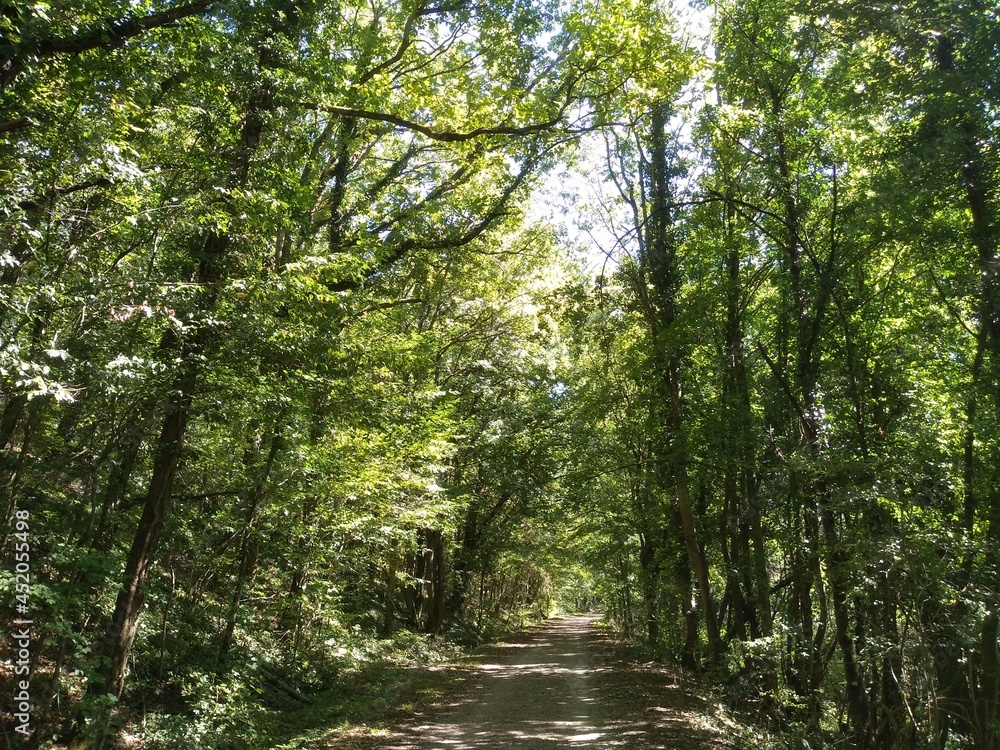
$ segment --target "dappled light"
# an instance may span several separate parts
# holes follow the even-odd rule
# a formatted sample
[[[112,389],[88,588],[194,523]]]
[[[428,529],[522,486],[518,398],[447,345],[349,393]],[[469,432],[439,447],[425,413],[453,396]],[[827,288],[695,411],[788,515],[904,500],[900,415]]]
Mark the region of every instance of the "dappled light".
[[[595,615],[554,620],[514,642],[499,645],[470,667],[455,696],[375,738],[354,737],[350,742],[387,750],[433,750],[440,747],[461,750],[516,748],[652,748],[664,746],[688,749],[721,747],[722,738],[717,731],[700,725],[705,709],[689,695],[679,695],[676,681],[666,673],[647,672],[643,666],[619,660],[592,627]]]
[[[850,750],[998,750],[1000,742],[1000,32],[996,0],[0,0],[0,621],[0,739],[15,750],[220,750],[617,748],[691,750],[719,745]]]

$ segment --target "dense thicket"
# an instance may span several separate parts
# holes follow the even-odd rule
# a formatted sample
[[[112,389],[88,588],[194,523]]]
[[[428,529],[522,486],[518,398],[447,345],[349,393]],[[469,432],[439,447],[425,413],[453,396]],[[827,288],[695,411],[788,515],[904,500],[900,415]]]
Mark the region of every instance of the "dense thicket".
[[[615,619],[657,653],[720,670],[734,699],[773,716],[807,742],[864,748],[997,747],[997,651],[998,371],[997,63],[995,10],[984,7],[720,2],[711,6],[713,59],[706,64],[707,95],[650,98],[638,115],[606,136],[606,171],[613,185],[604,221],[627,253],[618,272],[590,294],[593,308],[576,337],[581,412],[592,419],[609,472],[590,485],[596,509],[630,507],[619,529],[595,525],[592,552],[605,568],[600,584]]]
[[[711,21],[706,55],[676,40],[669,7],[634,2],[176,2],[0,3],[0,495],[3,592],[10,603],[21,593],[11,562],[29,540],[33,746],[54,742],[113,747],[125,731],[165,747],[250,743],[275,711],[300,705],[378,649],[413,648],[413,632],[472,640],[525,610],[545,615],[556,601],[600,600],[612,623],[654,655],[700,669],[798,744],[878,748],[998,747],[997,554],[1000,526],[1000,218],[997,208],[1000,24],[990,5],[723,1],[696,14]],[[548,169],[563,162],[586,189],[562,201],[578,230],[563,233],[532,209]],[[569,257],[579,247],[610,256],[596,279]],[[4,714],[7,742],[21,741]]]
[[[2,397],[0,484],[4,559],[22,540],[12,536],[18,511],[31,514],[34,734],[28,744],[60,738],[103,746],[143,703],[181,717],[165,744],[195,744],[212,724],[243,721],[219,696],[253,702],[263,674],[322,685],[335,674],[336,654],[367,633],[391,633],[400,626],[432,633],[461,620],[470,605],[511,611],[540,594],[544,580],[513,544],[551,469],[534,433],[553,407],[546,397],[553,374],[533,298],[546,293],[543,269],[556,268],[551,232],[521,220],[529,186],[576,130],[593,125],[601,106],[586,103],[629,75],[598,63],[614,55],[615,38],[589,38],[590,17],[542,4],[237,2],[3,5],[1,179],[3,184]],[[191,711],[215,716],[194,723]]]

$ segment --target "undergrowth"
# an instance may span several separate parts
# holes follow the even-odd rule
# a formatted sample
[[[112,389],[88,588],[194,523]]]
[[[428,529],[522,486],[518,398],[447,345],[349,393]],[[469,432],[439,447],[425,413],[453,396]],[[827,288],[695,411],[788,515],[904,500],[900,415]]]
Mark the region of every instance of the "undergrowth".
[[[469,623],[455,624],[442,636],[421,634],[402,629],[387,638],[364,637],[358,632],[349,641],[322,644],[301,655],[294,667],[281,669],[277,678],[286,690],[293,691],[306,700],[297,700],[262,676],[257,659],[247,658],[245,665],[221,680],[208,673],[191,672],[183,682],[182,697],[173,711],[153,710],[131,722],[122,736],[132,747],[139,746],[146,750],[172,750],[197,747],[206,750],[295,750],[315,747],[333,732],[355,725],[384,723],[397,714],[434,699],[461,675],[459,660],[465,654],[532,624],[537,618],[527,611],[478,627]]]

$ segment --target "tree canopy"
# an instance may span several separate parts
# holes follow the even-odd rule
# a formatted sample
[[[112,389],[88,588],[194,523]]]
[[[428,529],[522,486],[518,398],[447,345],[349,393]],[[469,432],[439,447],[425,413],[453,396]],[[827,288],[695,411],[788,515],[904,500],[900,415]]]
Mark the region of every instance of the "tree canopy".
[[[627,0],[327,1],[319,0],[0,2],[0,579],[9,634],[28,621],[25,670],[0,673],[5,696],[30,680],[30,727],[16,708],[0,715],[10,746],[115,748],[131,733],[151,747],[268,747],[280,714],[329,689],[360,662],[446,640],[470,646],[526,618],[591,606],[649,658],[685,664],[794,747],[994,749],[1000,744],[997,555],[1000,545],[1000,25],[990,4],[717,0],[696,6]]]

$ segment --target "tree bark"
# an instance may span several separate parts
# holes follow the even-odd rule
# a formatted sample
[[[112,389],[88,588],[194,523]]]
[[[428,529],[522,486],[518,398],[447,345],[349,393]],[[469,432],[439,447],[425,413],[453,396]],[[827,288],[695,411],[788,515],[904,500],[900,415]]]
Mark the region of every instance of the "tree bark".
[[[156,444],[154,465],[139,524],[128,554],[123,580],[111,619],[97,647],[104,660],[90,689],[120,697],[124,688],[127,663],[136,635],[144,598],[144,588],[151,569],[169,510],[173,487],[203,357],[211,342],[211,328],[201,323],[191,334],[178,334],[169,328],[165,334],[164,349],[174,347],[178,352],[179,365],[168,395],[161,429]],[[231,189],[246,185],[252,158],[258,149],[263,131],[263,116],[273,105],[269,83],[263,82],[251,93],[246,104],[238,146],[230,162],[227,186]],[[232,237],[223,231],[212,231],[191,253],[199,262],[193,281],[201,287],[202,293],[197,310],[202,315],[208,314],[214,307]],[[108,738],[106,725],[95,736],[92,748],[101,750]],[[260,54],[260,65],[270,62],[273,55],[264,39]]]
[[[1000,630],[1000,619],[995,611],[990,611],[984,616],[979,646],[981,665],[981,675],[976,713],[978,720],[976,750],[996,750],[1000,743],[1000,729],[997,725],[1000,714],[998,707],[1000,703],[1000,652],[998,652],[998,630]]]
[[[268,454],[262,467],[257,470],[257,479],[247,501],[247,506],[241,538],[239,563],[234,589],[227,614],[226,626],[220,639],[217,660],[217,668],[219,675],[223,673],[233,638],[244,591],[247,584],[252,578],[256,564],[258,547],[257,543],[256,522],[258,510],[264,499],[264,491],[282,443],[282,438],[278,430],[273,429],[269,439]],[[283,414],[279,412],[275,419],[275,424],[281,421]]]
[[[658,654],[660,650],[659,609],[660,563],[658,559],[658,551],[648,534],[640,534],[639,562],[641,574],[647,642],[654,654]]]
[[[665,475],[674,492],[683,530],[685,546],[698,587],[708,639],[710,655],[713,661],[721,657],[723,646],[707,561],[700,543],[691,501],[687,466],[688,458],[684,438],[683,395],[681,380],[681,353],[671,338],[676,335],[676,292],[680,282],[676,261],[676,248],[671,233],[670,196],[670,176],[666,138],[667,113],[664,103],[655,103],[651,111],[649,168],[646,177],[649,203],[642,277],[653,286],[655,293],[652,313],[656,321],[651,331],[662,388],[661,394],[666,402],[666,424],[670,437],[670,445],[665,446]]]
[[[427,599],[428,606],[425,630],[431,633],[439,633],[443,622],[445,588],[444,571],[444,542],[443,533],[436,529],[425,529],[425,536],[427,540],[428,562],[428,585],[429,589]]]
[[[139,524],[128,555],[121,588],[112,617],[99,646],[102,656],[107,659],[107,666],[102,670],[94,687],[119,698],[124,687],[127,662],[136,634],[144,597],[144,586],[149,574],[164,525],[188,419],[198,368],[189,362],[174,379],[157,445],[152,476]]]
[[[130,40],[151,30],[173,24],[185,18],[207,13],[213,5],[212,0],[195,0],[160,12],[124,18],[107,18],[89,27],[66,36],[35,39],[25,38],[0,59],[0,93],[12,85],[30,60],[43,60],[59,55],[76,55],[95,49],[112,50],[120,47]]]

